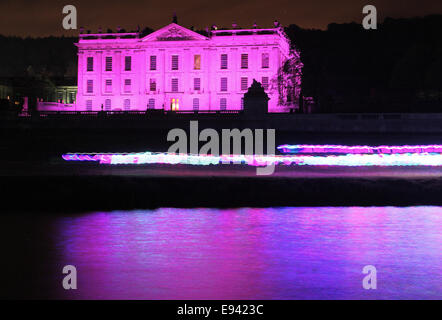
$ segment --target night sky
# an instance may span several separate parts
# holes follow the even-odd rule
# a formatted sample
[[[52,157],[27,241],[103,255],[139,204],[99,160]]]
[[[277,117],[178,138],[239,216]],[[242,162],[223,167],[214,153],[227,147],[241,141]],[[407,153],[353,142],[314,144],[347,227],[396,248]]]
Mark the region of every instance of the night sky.
[[[372,4],[378,8],[378,16],[381,21],[387,16],[395,18],[421,16],[432,14],[442,14],[442,0],[376,0],[372,1],[362,0],[256,0],[117,0],[0,0],[0,34],[21,36],[76,35],[79,31],[67,31],[62,28],[62,9],[64,5],[72,4],[76,6],[78,11],[78,25],[95,32],[101,26],[105,31],[108,27],[114,30],[119,25],[127,30],[136,29],[138,24],[142,28],[147,26],[156,29],[170,23],[173,12],[177,13],[179,24],[188,27],[193,26],[198,29],[214,24],[218,26],[231,26],[232,22],[237,22],[240,27],[251,27],[255,20],[259,26],[268,27],[272,25],[273,20],[278,19],[283,25],[296,24],[304,28],[317,28],[324,29],[329,23],[362,22],[362,6]]]

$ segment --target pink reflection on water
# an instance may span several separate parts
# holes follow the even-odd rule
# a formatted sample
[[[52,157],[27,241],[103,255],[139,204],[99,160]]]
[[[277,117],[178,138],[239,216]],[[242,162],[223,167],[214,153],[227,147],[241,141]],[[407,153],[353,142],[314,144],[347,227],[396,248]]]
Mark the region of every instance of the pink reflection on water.
[[[79,290],[73,294],[60,292],[61,298],[156,299],[291,299],[314,298],[318,299],[387,298],[441,298],[442,254],[442,207],[384,208],[355,208],[281,208],[220,210],[216,209],[165,209],[125,212],[97,213],[61,219],[58,224],[58,249],[61,254],[61,263],[75,265],[79,273]],[[368,292],[361,289],[362,267],[368,264],[374,264],[379,269],[379,287],[377,291]]]

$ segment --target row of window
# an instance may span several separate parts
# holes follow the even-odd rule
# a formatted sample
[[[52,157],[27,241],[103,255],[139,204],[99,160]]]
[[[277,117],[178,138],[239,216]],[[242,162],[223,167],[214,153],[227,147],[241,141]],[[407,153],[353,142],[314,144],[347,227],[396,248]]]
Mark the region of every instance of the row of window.
[[[171,70],[179,70],[179,55],[171,55]],[[248,55],[249,54],[245,53],[241,55],[241,69],[249,69],[249,62]],[[228,54],[221,54],[220,59],[220,69],[228,69]],[[261,60],[261,67],[264,69],[269,67],[269,53],[262,53]],[[157,56],[151,55],[149,59],[149,69],[153,71],[157,70]],[[108,55],[105,59],[105,71],[113,71],[113,58]],[[198,55],[194,55],[193,68],[195,70],[201,70],[201,55],[197,54]],[[124,71],[132,71],[132,56],[125,56],[125,60]],[[94,71],[94,57],[87,57],[87,71]]]
[[[105,111],[111,111],[112,106],[111,99],[105,99],[104,108]],[[129,111],[131,107],[131,103],[130,99],[124,99],[123,103],[124,109],[125,111]],[[86,100],[86,110],[88,111],[92,111],[92,100]],[[151,99],[148,101],[153,100],[153,104],[154,103],[154,99]]]
[[[228,92],[228,78],[223,76],[220,80],[220,92]],[[179,92],[179,83],[177,78],[171,78],[171,92]],[[105,79],[105,93],[112,93],[112,79]],[[131,93],[131,79],[124,79],[124,93]],[[194,78],[193,88],[196,92],[201,90],[201,78]],[[244,91],[248,89],[248,77],[241,77],[241,90]],[[150,79],[149,84],[149,90],[153,92],[157,90],[156,79]],[[269,86],[269,77],[262,77],[262,85],[265,90],[267,90]],[[93,93],[93,80],[87,80],[87,93]]]
[[[227,110],[227,98],[220,98],[219,103],[220,110]],[[112,103],[111,99],[105,99],[104,108],[105,111],[111,111],[112,107]],[[199,98],[193,98],[192,103],[193,110],[199,110],[200,105]],[[131,108],[131,103],[130,99],[124,99],[123,106],[125,111],[129,111]],[[171,104],[171,108],[174,110],[179,110],[179,99],[172,99]],[[155,109],[155,99],[150,98],[148,101],[147,108],[150,109]],[[92,100],[86,100],[86,111],[92,111]],[[245,107],[243,106],[244,102],[242,97],[241,102],[241,108]]]

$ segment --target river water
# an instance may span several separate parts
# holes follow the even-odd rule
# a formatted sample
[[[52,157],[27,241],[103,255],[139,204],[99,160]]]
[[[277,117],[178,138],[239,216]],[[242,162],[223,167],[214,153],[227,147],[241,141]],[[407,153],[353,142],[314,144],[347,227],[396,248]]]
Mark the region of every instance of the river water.
[[[52,215],[3,213],[1,226],[2,260],[0,270],[4,278],[0,287],[0,298],[117,299],[442,299],[442,207],[285,207],[287,208],[193,209],[162,208],[155,210],[123,211]],[[77,268],[78,289],[66,291],[62,288],[63,268],[67,264]],[[361,272],[365,265],[375,266],[377,273],[377,289],[365,290],[361,282],[366,275]]]

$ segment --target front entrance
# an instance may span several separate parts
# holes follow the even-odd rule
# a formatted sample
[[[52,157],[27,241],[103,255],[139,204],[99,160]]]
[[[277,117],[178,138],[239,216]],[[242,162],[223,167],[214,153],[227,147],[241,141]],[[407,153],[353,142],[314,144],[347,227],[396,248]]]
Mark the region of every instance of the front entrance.
[[[171,98],[170,101],[170,110],[173,111],[179,111],[179,107],[180,99],[178,98]]]

